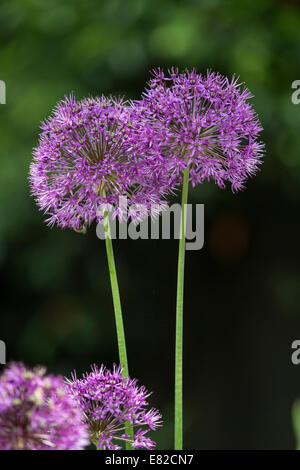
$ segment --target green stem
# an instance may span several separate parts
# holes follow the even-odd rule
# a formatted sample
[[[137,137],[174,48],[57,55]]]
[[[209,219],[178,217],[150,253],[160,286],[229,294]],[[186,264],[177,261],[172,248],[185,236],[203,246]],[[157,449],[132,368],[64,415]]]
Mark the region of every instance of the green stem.
[[[109,219],[107,212],[105,212],[104,217],[105,242],[110,278],[112,293],[116,324],[119,355],[120,364],[123,369],[124,376],[128,377],[128,364],[127,357],[125,336],[122,313],[120,297],[115,263],[112,243],[110,230]]]
[[[181,208],[181,220],[179,246],[178,262],[177,285],[176,318],[176,331],[175,354],[175,424],[174,447],[175,450],[183,450],[183,389],[182,385],[183,381],[183,309],[184,283],[185,244],[186,222],[186,207],[188,196],[189,172],[189,166],[184,170]]]
[[[108,212],[106,210],[104,213],[104,222],[105,240],[107,257],[109,270],[113,301],[117,334],[118,347],[119,353],[119,358],[120,364],[123,370],[124,377],[129,377],[127,354],[125,336],[121,304],[115,263],[112,243]],[[126,425],[129,426],[128,433],[130,436],[130,438],[133,438],[133,430],[130,426],[130,423],[126,422]],[[132,450],[131,444],[126,443],[126,450]]]

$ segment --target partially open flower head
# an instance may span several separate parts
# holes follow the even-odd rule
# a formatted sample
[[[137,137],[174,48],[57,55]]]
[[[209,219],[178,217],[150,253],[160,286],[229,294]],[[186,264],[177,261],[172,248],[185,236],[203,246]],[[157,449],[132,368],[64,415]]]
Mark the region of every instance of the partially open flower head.
[[[252,96],[250,92],[240,84],[234,76],[231,80],[217,73],[209,72],[205,75],[198,74],[195,70],[179,73],[177,69],[172,69],[167,76],[161,69],[153,71],[153,77],[149,83],[149,87],[145,92],[142,100],[139,104],[153,121],[159,122],[162,128],[168,129],[169,135],[165,142],[166,148],[165,157],[169,159],[169,169],[177,169],[179,175],[189,164],[190,168],[190,178],[193,185],[212,179],[217,183],[219,187],[224,188],[227,180],[231,184],[233,192],[242,189],[247,178],[255,174],[261,161],[264,146],[258,139],[258,135],[262,129],[256,114],[248,101]]]
[[[49,375],[45,375],[45,369],[41,367],[31,370],[20,364],[13,363],[8,365],[0,377],[0,450],[81,450],[89,443],[86,425],[82,421],[81,411],[76,406],[73,397],[68,394],[62,378]]]
[[[117,450],[122,448],[122,443],[129,442],[135,448],[153,449],[156,445],[147,435],[148,431],[157,429],[161,424],[161,416],[158,411],[153,408],[149,409],[147,399],[150,394],[143,386],[139,387],[137,381],[123,376],[121,368],[114,366],[113,372],[102,367],[93,366],[91,372],[83,375],[79,380],[74,372],[71,380],[67,380],[70,391],[76,400],[85,417],[85,422],[88,426],[92,442],[100,449]],[[134,436],[132,440],[128,433],[129,427],[133,428]]]
[[[62,228],[68,227],[80,231],[85,231],[92,221],[102,221],[103,211],[99,207],[109,207],[113,216],[117,216],[121,219],[127,218],[138,220],[149,213],[152,204],[158,204],[166,190],[165,175],[162,166],[163,160],[160,156],[161,141],[132,104],[106,97],[88,98],[78,102],[71,96],[58,104],[50,118],[42,124],[42,130],[38,147],[34,151],[34,159],[30,169],[30,180],[32,193],[35,197],[38,205],[48,216],[47,221],[50,226],[56,224]],[[127,198],[127,215],[120,208],[119,197]],[[144,209],[139,208],[143,205]]]

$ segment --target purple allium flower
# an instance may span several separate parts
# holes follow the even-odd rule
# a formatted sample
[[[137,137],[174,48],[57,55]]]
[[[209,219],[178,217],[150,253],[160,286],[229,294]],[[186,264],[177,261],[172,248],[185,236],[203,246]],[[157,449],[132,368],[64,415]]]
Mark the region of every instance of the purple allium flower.
[[[82,416],[72,397],[68,394],[62,378],[49,375],[45,375],[45,369],[41,367],[31,370],[27,368],[23,364],[11,363],[4,371],[0,377],[0,450],[81,450],[89,443],[87,430],[82,420]]]
[[[231,80],[217,73],[209,72],[205,75],[197,74],[196,70],[179,73],[177,69],[171,69],[167,77],[161,69],[153,71],[153,77],[149,83],[149,88],[145,91],[142,101],[137,103],[150,119],[160,123],[162,128],[168,128],[169,136],[165,143],[165,156],[169,158],[169,168],[180,175],[188,164],[190,168],[190,179],[193,185],[212,179],[217,183],[219,187],[224,188],[226,181],[230,182],[234,192],[243,188],[245,180],[256,172],[263,156],[264,145],[258,140],[258,135],[262,129],[256,114],[247,100],[252,97],[250,92],[240,84],[234,76]]]
[[[42,130],[38,147],[34,151],[34,159],[30,169],[30,178],[31,190],[36,199],[38,205],[48,216],[47,222],[51,226],[56,224],[62,228],[66,227],[85,232],[86,228],[93,220],[102,221],[103,214],[99,207],[107,204],[111,205],[112,215],[124,219],[125,215],[119,207],[119,196],[127,197],[128,217],[132,220],[138,220],[149,213],[151,204],[159,204],[167,184],[162,165],[164,161],[161,155],[162,140],[135,106],[103,96],[99,98],[89,98],[78,102],[71,96],[58,104],[50,118],[41,124]],[[143,210],[137,205],[144,205]]]
[[[151,449],[155,448],[155,443],[146,435],[149,430],[154,430],[161,425],[161,416],[155,408],[147,409],[147,399],[150,394],[143,386],[137,386],[137,381],[123,376],[121,368],[114,366],[113,371],[107,370],[103,365],[99,368],[94,365],[91,372],[84,374],[81,379],[77,379],[75,371],[71,379],[66,381],[72,394],[76,400],[85,417],[85,422],[89,428],[91,441],[100,449],[118,450],[123,448],[119,445],[127,441],[136,449],[142,448]],[[134,437],[132,441],[127,430],[132,426],[134,430]]]

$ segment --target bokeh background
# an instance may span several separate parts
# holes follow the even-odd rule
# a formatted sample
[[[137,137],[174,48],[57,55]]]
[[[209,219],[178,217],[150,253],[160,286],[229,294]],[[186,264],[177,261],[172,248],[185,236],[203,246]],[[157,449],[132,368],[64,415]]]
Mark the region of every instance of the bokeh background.
[[[103,242],[97,239],[94,226],[86,236],[70,231],[48,228],[30,196],[27,178],[32,149],[37,143],[40,121],[46,117],[59,99],[73,91],[78,98],[104,93],[139,98],[153,66],[206,69],[210,68],[229,75],[238,74],[255,95],[253,103],[262,121],[267,154],[261,171],[241,194],[233,195],[230,189],[220,190],[211,182],[190,191],[190,201],[205,204],[205,244],[203,250],[186,252],[184,384],[185,424],[185,447],[189,449],[291,449],[295,447],[291,412],[292,404],[300,394],[300,368],[291,363],[291,342],[300,337],[299,203],[300,165],[299,143],[300,105],[291,104],[292,82],[300,77],[300,6],[298,1],[246,0],[242,1],[200,0],[175,1],[171,0],[68,0],[2,0],[0,6],[0,79],[7,83],[7,103],[0,106],[0,239],[1,303],[0,338],[6,342],[8,360],[21,360],[30,365],[45,364],[50,372],[67,375],[75,368],[80,372],[89,368],[90,363],[103,363],[110,367],[118,359],[110,287]],[[153,436],[161,449],[172,449],[173,393],[173,367],[177,242],[162,240],[115,241],[115,250],[125,321],[131,374],[153,391],[151,403],[163,411],[165,426]]]

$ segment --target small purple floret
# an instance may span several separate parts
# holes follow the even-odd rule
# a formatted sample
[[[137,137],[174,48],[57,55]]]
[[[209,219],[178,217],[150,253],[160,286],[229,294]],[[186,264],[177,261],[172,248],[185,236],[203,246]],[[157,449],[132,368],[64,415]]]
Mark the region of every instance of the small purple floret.
[[[82,421],[82,414],[76,406],[73,398],[68,394],[62,378],[45,374],[45,369],[41,367],[31,370],[27,368],[22,364],[13,363],[8,365],[0,377],[0,450],[81,450],[89,443],[86,425]]]
[[[149,409],[147,399],[150,394],[143,386],[139,387],[135,379],[125,378],[120,367],[114,366],[113,371],[107,370],[102,365],[99,369],[95,364],[90,373],[83,374],[82,378],[78,379],[74,373],[71,380],[66,381],[70,391],[77,402],[85,417],[85,422],[89,428],[91,441],[100,449],[117,450],[122,449],[122,444],[127,442],[137,449],[154,449],[155,443],[146,435],[148,431],[157,429],[161,424],[161,416],[158,411],[153,408]],[[129,436],[128,431],[131,426],[134,432],[133,441]]]

